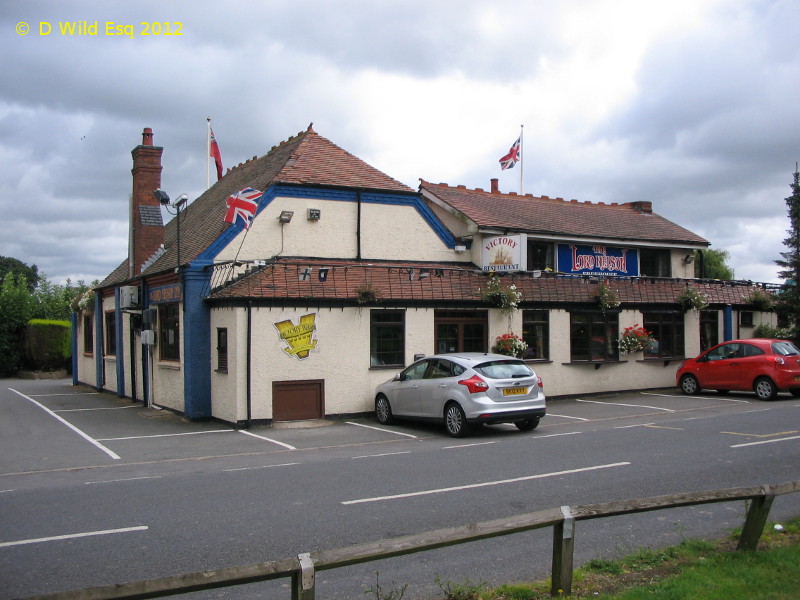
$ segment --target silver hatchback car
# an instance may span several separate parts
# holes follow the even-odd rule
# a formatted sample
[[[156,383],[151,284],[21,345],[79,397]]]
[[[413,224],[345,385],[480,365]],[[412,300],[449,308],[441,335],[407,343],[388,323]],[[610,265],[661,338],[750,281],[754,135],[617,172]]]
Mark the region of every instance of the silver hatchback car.
[[[377,388],[375,398],[375,410],[377,422],[388,425],[395,418],[442,422],[450,436],[461,437],[469,433],[471,424],[514,423],[522,432],[535,429],[546,412],[545,399],[541,378],[522,360],[498,354],[467,352],[434,355],[420,359]]]

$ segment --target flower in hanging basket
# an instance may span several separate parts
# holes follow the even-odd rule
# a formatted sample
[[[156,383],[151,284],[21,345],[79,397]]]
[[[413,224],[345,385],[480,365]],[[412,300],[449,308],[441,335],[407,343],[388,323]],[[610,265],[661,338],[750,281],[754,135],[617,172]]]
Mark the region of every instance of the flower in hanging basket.
[[[613,289],[605,283],[599,283],[598,289],[597,298],[602,310],[604,310],[619,307],[620,303]]]
[[[624,328],[619,343],[619,349],[621,353],[625,354],[647,350],[656,342],[651,333],[637,324],[633,326]]]
[[[380,290],[367,281],[356,288],[356,300],[358,304],[367,304],[376,302],[380,296]]]
[[[708,307],[708,300],[704,294],[690,287],[686,287],[677,299],[677,302],[680,304],[684,311],[694,310],[698,311]]]
[[[520,357],[527,351],[528,347],[527,343],[514,333],[506,333],[496,338],[495,343],[492,348],[492,352],[508,356]]]
[[[517,309],[522,296],[514,284],[507,286],[503,286],[496,275],[492,275],[488,281],[487,287],[485,291],[481,291],[481,295],[483,299],[500,309],[502,313],[510,315]]]

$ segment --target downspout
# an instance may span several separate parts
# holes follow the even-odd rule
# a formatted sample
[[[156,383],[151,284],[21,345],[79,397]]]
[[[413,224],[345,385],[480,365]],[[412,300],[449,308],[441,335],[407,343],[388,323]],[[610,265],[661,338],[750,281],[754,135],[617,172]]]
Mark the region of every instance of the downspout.
[[[95,292],[94,331],[95,342],[94,345],[94,352],[96,375],[96,390],[103,391],[105,384],[105,376],[103,338],[103,304],[102,291]]]
[[[732,333],[733,331],[733,315],[732,306],[729,304],[724,306],[723,311],[723,341],[728,341],[733,339]]]
[[[361,231],[362,209],[362,193],[361,189],[357,189],[357,229],[356,234],[357,240],[357,250],[356,259],[359,260],[361,259]]]
[[[118,286],[115,290],[115,317],[114,321],[115,329],[115,337],[116,373],[117,397],[125,397],[124,341],[123,334],[123,314],[121,311],[121,290]]]
[[[78,385],[78,359],[77,355],[78,349],[78,343],[77,339],[78,333],[78,313],[73,312],[70,317],[72,334],[71,339],[71,353],[72,377],[73,385]]]
[[[248,301],[247,310],[247,327],[246,350],[246,398],[247,420],[246,429],[251,429],[252,415],[251,373],[252,369],[251,351],[252,349],[252,301]]]
[[[706,274],[705,273],[704,254],[703,250],[698,250],[698,270],[700,279],[705,279]]]

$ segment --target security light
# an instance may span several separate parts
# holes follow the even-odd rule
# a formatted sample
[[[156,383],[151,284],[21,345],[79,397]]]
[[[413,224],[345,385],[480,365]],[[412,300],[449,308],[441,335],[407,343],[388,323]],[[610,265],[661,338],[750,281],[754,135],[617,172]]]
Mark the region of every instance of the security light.
[[[283,224],[291,222],[293,215],[293,211],[283,210],[285,211],[281,211],[280,216],[279,214],[278,221],[282,224]]]

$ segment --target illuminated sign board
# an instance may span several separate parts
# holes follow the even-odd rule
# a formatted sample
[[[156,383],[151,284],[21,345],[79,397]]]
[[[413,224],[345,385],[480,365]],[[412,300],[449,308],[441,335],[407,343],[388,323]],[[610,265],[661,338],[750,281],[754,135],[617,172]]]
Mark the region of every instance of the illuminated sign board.
[[[639,275],[639,258],[637,249],[596,245],[558,244],[558,262],[557,267],[558,271],[569,274],[635,276]]]

